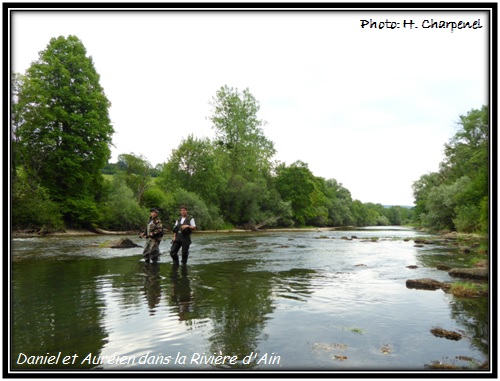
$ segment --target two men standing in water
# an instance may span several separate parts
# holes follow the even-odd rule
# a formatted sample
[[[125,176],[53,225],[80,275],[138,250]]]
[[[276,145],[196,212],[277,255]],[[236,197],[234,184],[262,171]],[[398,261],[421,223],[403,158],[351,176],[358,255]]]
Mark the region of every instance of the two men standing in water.
[[[176,221],[173,230],[173,236],[170,254],[174,264],[179,264],[179,259],[178,252],[182,247],[181,256],[181,264],[187,264],[189,253],[189,249],[191,242],[191,234],[196,228],[195,219],[188,215],[187,207],[181,205],[180,212],[180,217]],[[143,256],[146,262],[157,262],[160,254],[159,249],[159,245],[163,236],[163,227],[159,218],[158,219],[159,211],[155,208],[151,208],[150,213],[150,219],[145,232],[140,235],[140,238],[147,237],[148,241],[143,252]]]

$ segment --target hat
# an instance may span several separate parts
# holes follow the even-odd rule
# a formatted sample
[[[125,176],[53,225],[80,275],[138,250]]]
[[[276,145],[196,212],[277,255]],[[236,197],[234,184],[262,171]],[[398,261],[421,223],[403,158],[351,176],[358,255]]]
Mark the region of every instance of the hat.
[[[157,212],[155,213],[159,214],[159,210],[156,208],[152,208],[151,207],[150,212]]]

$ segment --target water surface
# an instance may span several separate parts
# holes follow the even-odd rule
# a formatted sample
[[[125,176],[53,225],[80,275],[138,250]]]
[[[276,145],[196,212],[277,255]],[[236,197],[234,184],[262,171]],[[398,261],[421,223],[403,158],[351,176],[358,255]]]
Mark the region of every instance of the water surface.
[[[107,236],[25,238],[13,240],[11,282],[12,368],[17,369],[192,370],[248,369],[270,370],[422,370],[435,361],[474,368],[488,357],[488,298],[460,299],[443,292],[407,289],[406,279],[431,278],[441,281],[454,281],[446,272],[438,270],[428,262],[449,249],[436,245],[415,248],[413,240],[421,233],[404,227],[347,231],[315,231],[268,233],[199,233],[194,235],[188,265],[179,267],[171,264],[166,241],[161,244],[163,255],[158,265],[140,262],[142,248],[112,249],[98,247],[99,243],[120,238]],[[463,333],[464,339],[457,341],[435,337],[429,331],[436,327]],[[30,364],[38,356],[56,356],[57,362]],[[127,236],[139,245],[145,243],[134,236]]]

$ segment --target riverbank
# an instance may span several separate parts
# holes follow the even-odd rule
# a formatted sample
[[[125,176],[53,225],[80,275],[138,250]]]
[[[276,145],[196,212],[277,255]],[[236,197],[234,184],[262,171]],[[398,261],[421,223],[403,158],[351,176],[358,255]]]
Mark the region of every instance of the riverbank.
[[[137,235],[143,232],[138,230],[132,231],[108,231],[100,229],[91,230],[79,229],[67,229],[67,230],[47,232],[48,231],[22,230],[12,231],[12,238],[24,238],[50,236],[83,236],[116,235]],[[332,231],[350,228],[348,227],[328,227],[326,228],[291,228],[269,229],[253,230],[237,229],[215,230],[200,230],[196,231],[196,234],[216,233],[244,233],[267,232],[293,232],[316,231]],[[168,235],[171,232],[167,232]]]

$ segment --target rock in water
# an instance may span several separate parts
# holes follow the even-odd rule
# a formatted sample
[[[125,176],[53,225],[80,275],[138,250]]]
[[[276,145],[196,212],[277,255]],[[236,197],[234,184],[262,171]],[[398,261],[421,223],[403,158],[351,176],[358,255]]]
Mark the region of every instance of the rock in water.
[[[435,290],[440,289],[443,285],[444,284],[436,280],[428,278],[424,278],[422,279],[408,279],[406,282],[406,287],[409,288],[418,289]]]
[[[113,248],[127,248],[140,247],[140,245],[138,245],[128,238],[124,238],[116,241],[110,242],[110,243],[106,245],[106,247]]]

